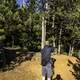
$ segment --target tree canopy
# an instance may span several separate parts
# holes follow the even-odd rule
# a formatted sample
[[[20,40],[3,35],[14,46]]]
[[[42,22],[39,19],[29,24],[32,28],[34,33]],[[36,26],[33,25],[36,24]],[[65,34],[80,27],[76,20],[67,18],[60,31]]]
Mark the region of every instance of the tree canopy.
[[[24,5],[21,7],[20,8],[16,1],[16,0],[11,1],[9,0],[1,0],[0,3],[0,40],[4,45],[8,47],[9,46],[13,47],[18,46],[22,48],[26,48],[27,51],[39,51],[41,47],[41,36],[42,30],[41,32],[42,26],[42,16],[45,16],[46,22],[46,39],[49,40],[52,45],[54,41],[55,42],[55,46],[58,50],[60,46],[61,48],[60,52],[61,51],[64,51],[69,52],[69,51],[71,47],[71,50],[78,48],[80,49],[79,47],[80,41],[80,4],[79,6],[80,2],[79,0],[29,0],[25,1],[25,5]],[[46,2],[48,4],[48,8],[46,11],[45,6]]]

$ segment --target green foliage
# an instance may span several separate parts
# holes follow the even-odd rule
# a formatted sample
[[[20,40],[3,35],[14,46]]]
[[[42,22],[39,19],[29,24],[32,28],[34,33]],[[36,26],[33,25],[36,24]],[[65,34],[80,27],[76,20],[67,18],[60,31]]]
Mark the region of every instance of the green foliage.
[[[40,50],[41,42],[41,25],[42,19],[41,21],[42,16],[45,16],[46,18],[46,27],[47,35],[46,37],[51,43],[52,44],[54,40],[53,41],[53,36],[54,36],[56,47],[58,47],[59,42],[63,47],[62,48],[63,51],[67,51],[66,50],[70,45],[76,47],[75,44],[79,43],[74,41],[77,41],[75,40],[80,38],[80,4],[79,6],[80,2],[79,0],[49,0],[48,2],[49,6],[49,10],[42,13],[39,11],[36,10],[40,7],[39,6],[37,0],[30,0],[29,5],[28,7],[24,6],[23,5],[20,9],[16,3],[16,0],[11,1],[9,0],[1,0],[0,3],[0,37],[5,45],[6,46],[19,46],[23,48],[25,47],[28,51],[35,50],[33,51],[37,51]],[[62,30],[61,33],[61,38],[60,35],[60,30]],[[54,16],[54,20],[53,22],[53,18]],[[54,27],[52,27],[53,25],[54,23]]]
[[[47,28],[48,38],[54,36],[56,41],[56,45],[57,47],[59,43],[63,45],[66,45],[66,48],[70,46],[70,45],[75,47],[75,41],[78,37],[79,40],[80,36],[80,31],[79,26],[80,26],[79,22],[80,22],[79,20],[80,16],[80,10],[79,12],[80,4],[79,6],[80,2],[79,0],[49,0],[48,3],[50,7],[49,12],[49,16],[50,18],[48,22]],[[53,19],[53,15],[55,19],[54,18],[54,22],[53,20],[52,17]],[[54,23],[54,27],[52,29],[52,27]],[[60,34],[60,30],[62,30],[61,32],[61,36]]]
[[[72,56],[77,57],[79,57],[78,52],[74,52],[72,55]]]

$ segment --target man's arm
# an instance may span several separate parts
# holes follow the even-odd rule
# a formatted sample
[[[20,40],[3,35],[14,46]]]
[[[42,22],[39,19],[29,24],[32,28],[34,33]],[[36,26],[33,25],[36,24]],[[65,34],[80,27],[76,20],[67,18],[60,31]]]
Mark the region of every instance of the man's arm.
[[[54,50],[54,47],[52,45],[51,47],[51,52],[55,51]]]

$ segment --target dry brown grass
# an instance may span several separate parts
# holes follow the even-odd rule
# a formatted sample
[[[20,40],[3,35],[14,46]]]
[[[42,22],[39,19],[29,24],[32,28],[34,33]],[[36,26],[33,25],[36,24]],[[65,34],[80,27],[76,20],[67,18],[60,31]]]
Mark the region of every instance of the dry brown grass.
[[[34,56],[31,61],[26,61],[22,63],[21,64],[21,65],[17,67],[13,70],[2,73],[0,73],[0,80],[41,80],[41,71],[40,58],[35,56]],[[55,74],[54,74],[53,78],[54,77],[58,74],[60,74],[63,79],[64,80],[75,80],[75,78],[70,71],[70,70],[73,71],[72,66],[73,65],[68,66],[67,63],[68,65],[68,61],[69,59],[72,63],[76,63],[76,58],[74,57],[72,57],[64,55],[56,55],[53,57],[57,60],[56,61],[54,65],[55,68],[54,69]]]
[[[74,57],[63,55],[55,55],[54,57],[56,60],[55,65],[53,66],[55,66],[54,70],[55,74],[54,77],[58,74],[60,74],[63,80],[75,80],[75,78],[70,71],[71,71],[75,72],[74,71],[72,67],[72,65],[68,66],[68,62],[69,64],[68,60],[72,62],[72,64],[78,63],[76,62],[76,58]]]

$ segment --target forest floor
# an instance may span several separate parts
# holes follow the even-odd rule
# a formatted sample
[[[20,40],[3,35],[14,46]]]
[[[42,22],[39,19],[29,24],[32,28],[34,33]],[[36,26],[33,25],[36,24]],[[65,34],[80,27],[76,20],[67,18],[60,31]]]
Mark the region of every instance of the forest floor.
[[[41,80],[41,68],[40,61],[40,57],[36,56],[34,56],[31,61],[26,61],[21,63],[20,66],[18,66],[12,70],[4,72],[0,72],[0,80]],[[77,58],[69,56],[63,55],[55,55],[53,56],[56,60],[54,64],[54,69],[53,67],[54,73],[53,78],[54,78],[58,75],[60,75],[63,80],[75,80],[75,78],[73,74],[71,73],[74,72],[73,67],[73,65],[71,65],[77,63]]]

